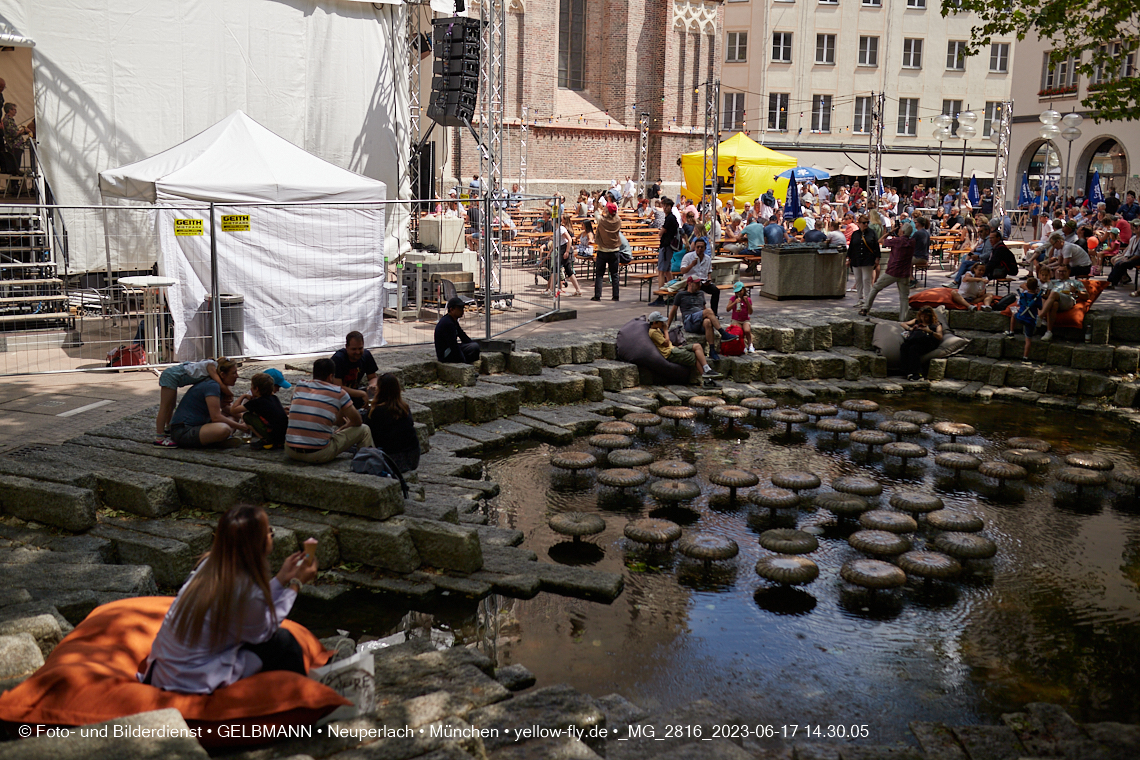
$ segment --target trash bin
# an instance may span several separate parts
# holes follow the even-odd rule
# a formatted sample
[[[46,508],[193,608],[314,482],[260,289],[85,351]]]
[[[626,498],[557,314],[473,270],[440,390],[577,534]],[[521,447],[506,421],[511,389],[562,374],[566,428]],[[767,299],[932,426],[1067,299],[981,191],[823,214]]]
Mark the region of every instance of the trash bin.
[[[244,297],[240,295],[222,293],[219,297],[220,302],[221,338],[222,354],[228,358],[241,357],[245,356],[244,343]],[[212,313],[212,304],[211,295],[206,295],[206,307],[207,313]]]

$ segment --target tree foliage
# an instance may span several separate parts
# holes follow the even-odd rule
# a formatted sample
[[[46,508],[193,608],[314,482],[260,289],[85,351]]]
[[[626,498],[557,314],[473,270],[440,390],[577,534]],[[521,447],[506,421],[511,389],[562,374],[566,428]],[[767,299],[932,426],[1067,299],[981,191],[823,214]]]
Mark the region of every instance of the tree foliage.
[[[1140,46],[1140,8],[1129,0],[1047,0],[1043,3],[1023,0],[944,0],[941,10],[943,16],[967,12],[975,14],[979,22],[973,27],[967,48],[969,54],[986,53],[993,37],[1013,35],[1020,41],[1032,32],[1044,40],[1053,40],[1052,62],[1056,63],[1071,58],[1077,62],[1076,72],[1091,83],[1098,71],[1106,72],[1102,83],[1094,86],[1082,102],[1096,121],[1140,119],[1140,76],[1123,76],[1124,52],[1137,51]]]

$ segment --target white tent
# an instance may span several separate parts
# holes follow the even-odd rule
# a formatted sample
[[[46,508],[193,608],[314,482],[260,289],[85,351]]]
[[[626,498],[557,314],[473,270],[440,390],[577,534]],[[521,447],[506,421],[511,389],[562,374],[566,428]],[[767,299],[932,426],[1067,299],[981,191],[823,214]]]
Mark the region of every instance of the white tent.
[[[98,175],[103,197],[154,203],[160,272],[178,281],[168,294],[175,327],[175,346],[179,360],[196,359],[209,353],[209,302],[212,251],[215,247],[220,289],[244,297],[244,354],[275,355],[335,348],[350,330],[363,331],[367,345],[382,345],[382,285],[384,278],[384,183],[341,169],[302,150],[238,111],[192,138],[155,156]],[[310,203],[323,205],[241,205],[237,204]],[[337,203],[364,203],[368,205],[330,206]]]

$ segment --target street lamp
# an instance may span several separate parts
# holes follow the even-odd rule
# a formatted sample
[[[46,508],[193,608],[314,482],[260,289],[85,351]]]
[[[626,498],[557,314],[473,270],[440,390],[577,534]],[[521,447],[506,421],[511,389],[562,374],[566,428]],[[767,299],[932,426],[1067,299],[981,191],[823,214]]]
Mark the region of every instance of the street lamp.
[[[962,140],[962,160],[959,201],[959,207],[963,207],[962,197],[965,193],[965,172],[966,147],[967,141],[975,137],[977,133],[977,129],[974,125],[977,120],[977,116],[972,111],[968,110],[958,115],[958,119],[959,125],[956,133],[958,138]]]
[[[1083,122],[1083,116],[1072,112],[1062,117],[1061,122],[1064,127],[1061,131],[1060,136],[1068,142],[1068,147],[1065,168],[1065,182],[1063,190],[1063,200],[1062,205],[1063,209],[1067,202],[1068,185],[1069,183],[1068,177],[1071,169],[1071,152],[1072,142],[1080,137],[1082,133],[1078,126]],[[1075,183],[1075,170],[1072,174],[1073,185]]]
[[[937,178],[936,184],[937,200],[940,206],[942,204],[941,181],[941,168],[942,160],[943,142],[951,137],[951,132],[952,118],[946,114],[941,114],[933,118],[934,127],[932,136],[939,141],[939,148]]]
[[[1045,142],[1045,156],[1042,175],[1042,207],[1038,213],[1044,214],[1045,206],[1048,201],[1048,181],[1050,150],[1053,141],[1061,136],[1061,129],[1055,125],[1062,119],[1061,114],[1050,108],[1040,114],[1039,119],[1042,125],[1039,130],[1039,135]]]

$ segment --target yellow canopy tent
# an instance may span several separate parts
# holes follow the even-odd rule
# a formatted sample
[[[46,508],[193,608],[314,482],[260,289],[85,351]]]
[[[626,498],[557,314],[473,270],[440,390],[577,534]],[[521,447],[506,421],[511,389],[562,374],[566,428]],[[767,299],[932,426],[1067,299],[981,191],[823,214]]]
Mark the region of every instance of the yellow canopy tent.
[[[727,205],[731,203],[736,209],[741,209],[770,189],[781,202],[786,196],[789,179],[775,179],[775,175],[797,166],[797,159],[762,146],[742,133],[738,133],[718,145],[718,158],[719,198]],[[696,202],[700,199],[703,178],[704,152],[699,151],[681,155],[681,165],[685,182],[681,192]]]

